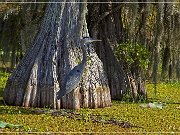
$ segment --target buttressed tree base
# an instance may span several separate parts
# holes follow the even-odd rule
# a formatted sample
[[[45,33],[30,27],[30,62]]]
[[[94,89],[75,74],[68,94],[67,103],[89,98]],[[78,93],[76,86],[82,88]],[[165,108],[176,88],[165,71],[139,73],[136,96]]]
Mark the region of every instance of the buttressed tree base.
[[[98,57],[92,45],[86,51],[88,52],[87,59],[87,64],[84,71],[80,82],[76,89],[71,92],[67,94],[60,100],[57,99],[57,93],[60,89],[62,82],[63,78],[77,65],[82,61],[82,51],[79,47],[79,40],[81,36],[88,36],[88,35],[85,17],[87,9],[87,3],[48,3],[43,20],[40,28],[32,44],[32,46],[27,52],[21,62],[16,69],[9,78],[5,89],[4,100],[6,104],[11,105],[21,106],[28,107],[46,107],[56,109],[64,108],[77,109],[81,107],[95,108],[102,107],[107,107],[111,105],[110,89],[109,89],[106,75],[104,71],[102,62]],[[78,2],[78,0],[74,0],[73,2]]]

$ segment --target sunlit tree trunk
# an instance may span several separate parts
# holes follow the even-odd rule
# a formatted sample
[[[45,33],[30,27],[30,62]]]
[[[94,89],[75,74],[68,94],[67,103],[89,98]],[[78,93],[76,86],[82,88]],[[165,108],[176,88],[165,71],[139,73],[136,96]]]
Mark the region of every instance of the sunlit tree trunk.
[[[80,83],[78,87],[70,93],[64,96],[61,100],[57,100],[56,95],[57,91],[59,91],[62,83],[63,78],[68,74],[71,69],[79,63],[82,59],[82,52],[78,45],[80,36],[88,36],[87,28],[85,18],[86,12],[86,8],[87,4],[73,3],[51,3],[47,5],[47,6],[40,30],[38,32],[32,44],[32,46],[27,52],[23,59],[17,68],[9,78],[5,89],[4,100],[8,105],[15,105],[29,107],[47,107],[56,109],[65,108],[78,109],[81,107],[97,108],[98,107],[106,107],[111,105],[110,91],[108,85],[107,79],[103,67],[102,63],[95,52],[93,47],[89,47],[87,51],[88,52],[88,59],[86,68]],[[78,2],[78,0],[74,0],[73,2]]]

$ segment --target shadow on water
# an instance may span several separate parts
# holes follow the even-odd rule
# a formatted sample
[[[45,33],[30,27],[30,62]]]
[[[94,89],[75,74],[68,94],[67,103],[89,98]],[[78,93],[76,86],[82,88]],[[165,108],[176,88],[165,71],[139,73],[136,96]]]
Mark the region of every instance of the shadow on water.
[[[0,99],[0,115],[3,114],[26,114],[24,115],[32,114],[36,115],[45,114],[50,114],[54,115],[59,114],[63,115],[65,114],[74,113],[75,110],[71,109],[66,109],[56,110],[48,108],[40,108],[26,107],[14,106],[6,105],[3,100],[4,99]]]
[[[31,108],[27,108],[15,106],[10,106],[6,105],[3,99],[3,90],[0,89],[0,115],[3,114],[21,114],[19,113],[26,114],[35,114],[33,113]]]

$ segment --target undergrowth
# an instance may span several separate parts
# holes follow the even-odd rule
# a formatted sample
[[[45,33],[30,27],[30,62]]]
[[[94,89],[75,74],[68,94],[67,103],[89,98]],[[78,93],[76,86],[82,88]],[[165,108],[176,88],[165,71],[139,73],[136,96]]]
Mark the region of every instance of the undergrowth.
[[[5,128],[1,128],[0,132],[53,132],[99,132],[173,132],[180,132],[180,84],[176,83],[169,84],[165,84],[157,84],[157,94],[154,98],[153,89],[153,84],[147,84],[148,102],[161,102],[166,104],[166,107],[162,109],[148,108],[144,108],[140,107],[140,103],[136,103],[117,101],[112,101],[112,107],[107,108],[87,109],[82,108],[82,109],[74,111],[75,113],[81,115],[80,119],[73,117],[70,118],[65,115],[63,116],[57,115],[53,115],[49,113],[39,114],[35,113],[31,111],[39,108],[26,108],[11,106],[6,106],[1,103],[0,108],[0,121],[3,121],[9,123],[21,125],[24,127],[22,128],[13,129]],[[92,121],[91,116],[95,116],[102,121],[112,120],[114,119],[120,121],[126,121],[138,126],[136,127],[124,128],[114,124],[105,124],[102,122],[96,122]],[[2,101],[3,90],[9,74],[7,73],[0,72],[0,97]]]

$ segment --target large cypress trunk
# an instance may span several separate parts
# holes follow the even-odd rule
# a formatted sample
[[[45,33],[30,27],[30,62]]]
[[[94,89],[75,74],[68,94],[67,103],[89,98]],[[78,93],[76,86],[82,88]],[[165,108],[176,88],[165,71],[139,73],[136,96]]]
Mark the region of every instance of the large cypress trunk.
[[[126,75],[119,63],[113,52],[113,46],[116,45],[118,39],[118,41],[122,40],[123,36],[121,26],[120,26],[122,23],[120,19],[120,13],[118,16],[118,13],[114,13],[116,17],[114,19],[113,13],[109,13],[113,10],[112,4],[106,4],[102,3],[104,4],[89,4],[88,11],[90,13],[88,17],[89,19],[89,26],[90,34],[94,37],[98,36],[100,39],[104,39],[102,43],[98,43],[101,45],[97,45],[96,50],[99,56],[103,62],[105,67],[105,71],[107,72],[108,79],[111,92],[111,98],[113,99],[117,99],[122,100],[124,92],[125,94],[127,89],[128,84],[127,80],[128,80]],[[115,20],[116,18],[116,22],[114,22]],[[119,39],[117,38],[120,37]]]
[[[111,92],[111,98],[114,99],[122,100],[126,98],[126,94],[129,94],[132,99],[135,100],[140,96],[141,98],[141,96],[145,99],[146,97],[145,82],[138,76],[135,78],[130,79],[131,75],[129,76],[127,67],[122,68],[124,67],[123,66],[116,56],[116,50],[117,44],[121,43],[122,42],[127,38],[127,33],[126,35],[125,30],[123,27],[121,11],[123,6],[123,4],[110,4],[112,3],[107,4],[103,3],[104,4],[89,4],[88,11],[90,13],[88,17],[89,19],[89,23],[88,27],[91,35],[96,37],[97,36],[101,39],[103,39],[103,43],[98,43],[104,45],[99,45],[96,50],[100,58],[103,62],[105,67],[105,71],[107,72],[108,79]],[[108,0],[108,2],[118,2],[115,0]]]
[[[56,109],[65,108],[78,109],[81,107],[97,108],[98,107],[106,107],[111,105],[110,91],[108,85],[107,79],[105,73],[103,69],[103,65],[95,52],[93,47],[88,47],[88,59],[86,68],[80,83],[78,87],[70,93],[64,96],[61,100],[57,100],[56,95],[57,91],[59,91],[62,83],[63,78],[68,74],[70,70],[82,60],[82,52],[78,44],[81,36],[88,36],[85,18],[86,8],[87,4],[77,3],[49,3],[46,9],[45,14],[41,27],[36,36],[33,43],[31,48],[29,49],[21,62],[13,73],[8,80],[5,90],[4,98],[5,102],[9,105],[15,105],[29,107],[47,107]],[[78,0],[74,0],[73,2],[79,2]]]

